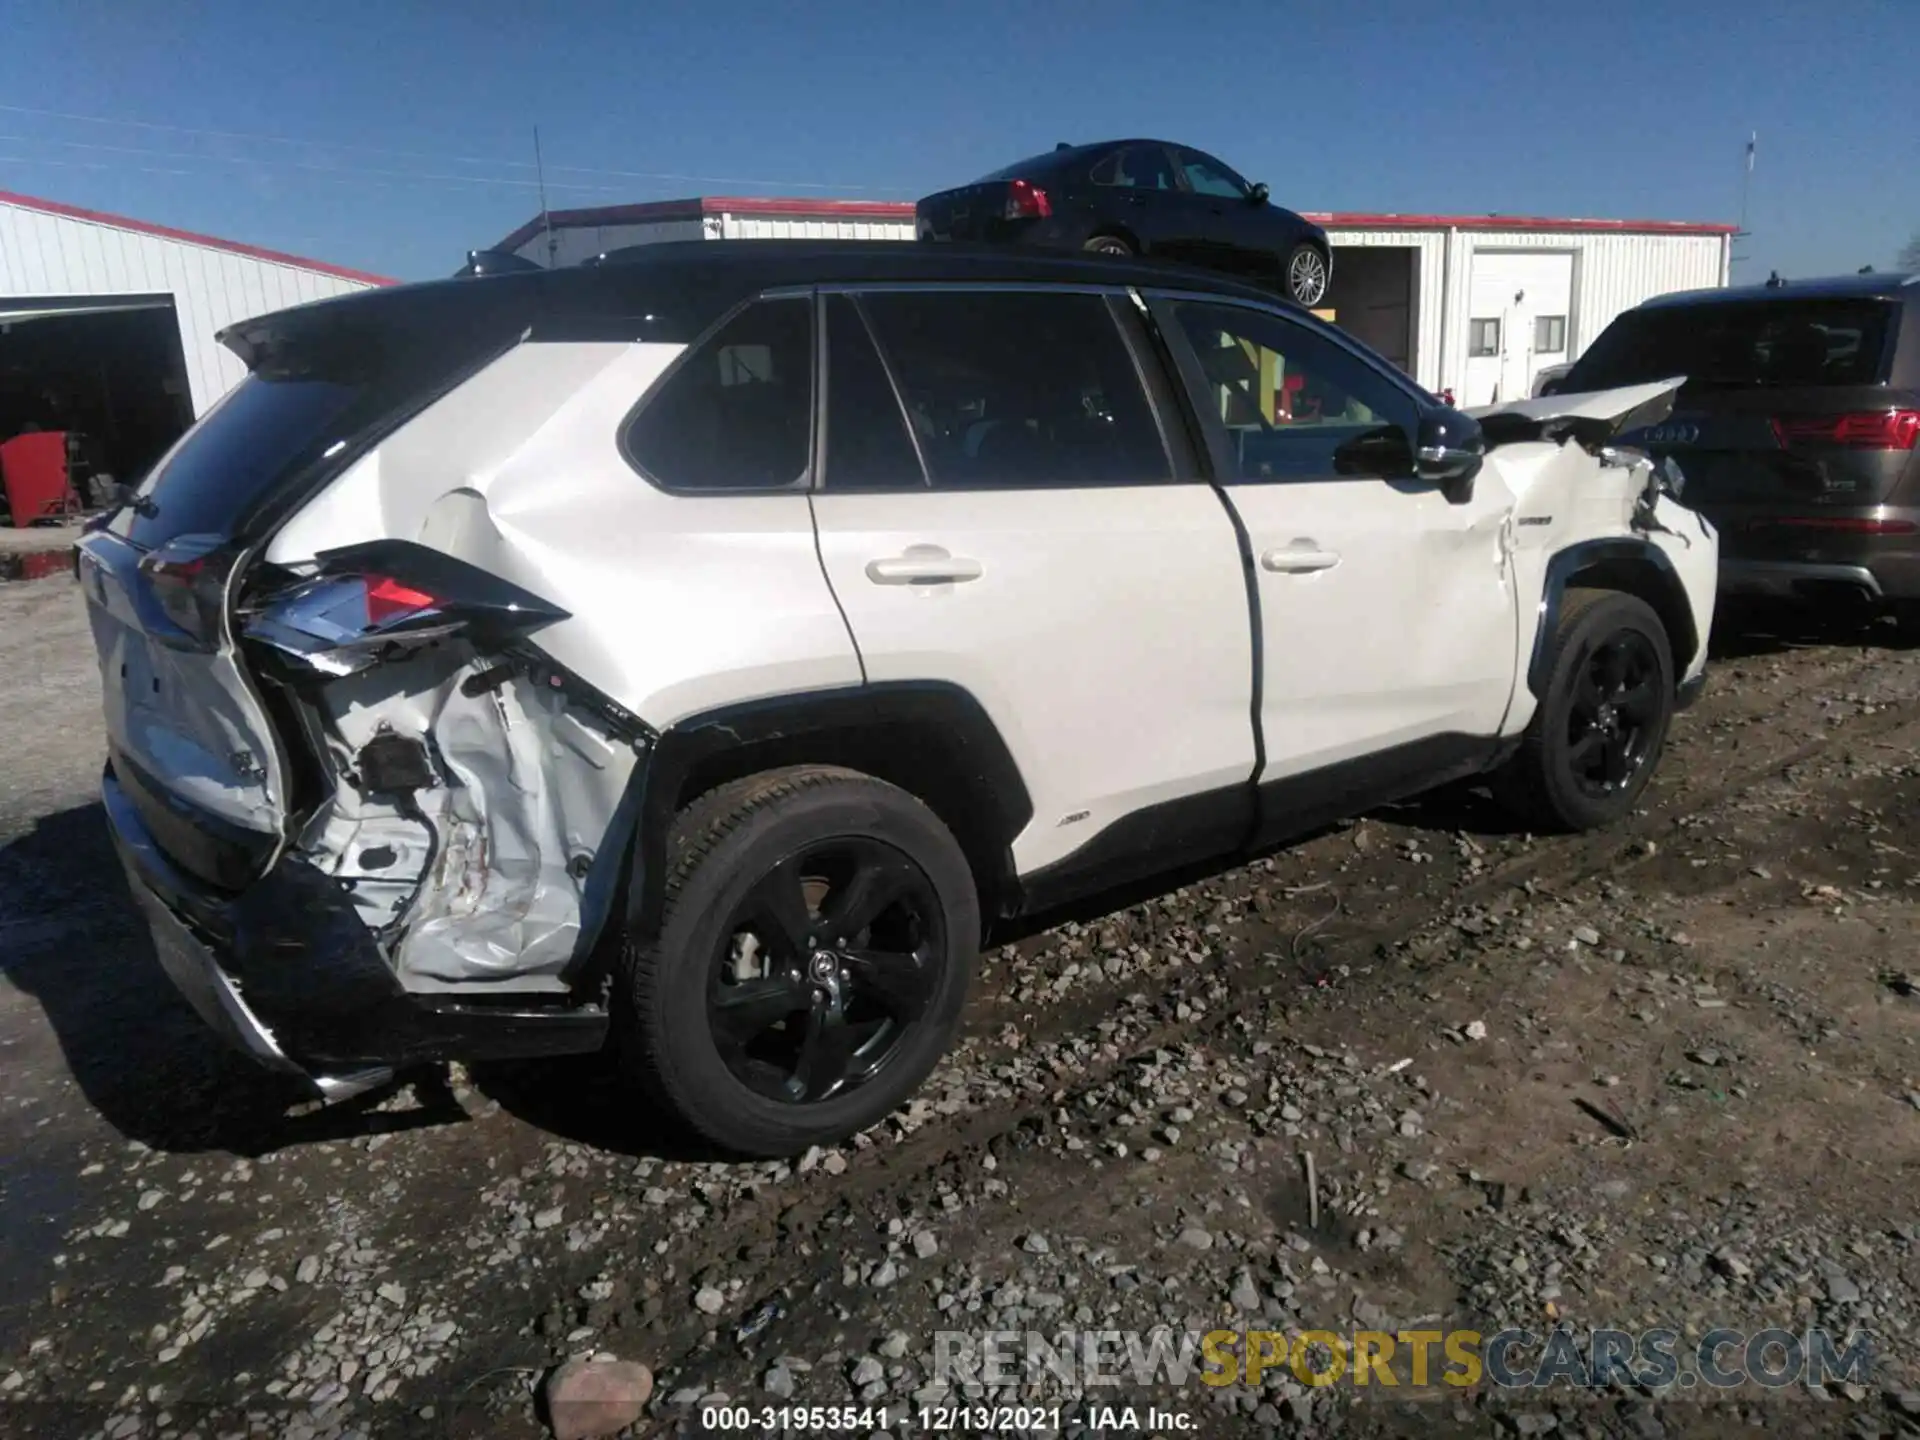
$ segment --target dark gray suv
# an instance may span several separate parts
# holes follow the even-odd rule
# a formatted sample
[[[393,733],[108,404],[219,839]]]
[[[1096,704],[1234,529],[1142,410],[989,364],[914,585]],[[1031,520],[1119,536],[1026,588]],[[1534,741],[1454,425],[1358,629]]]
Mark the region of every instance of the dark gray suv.
[[[1596,390],[1678,375],[1688,377],[1669,417],[1622,440],[1677,459],[1686,478],[1685,500],[1712,520],[1721,536],[1722,593],[1865,598],[1920,620],[1920,295],[1920,276],[1868,275],[1661,296],[1617,317],[1553,389],[1569,392]]]

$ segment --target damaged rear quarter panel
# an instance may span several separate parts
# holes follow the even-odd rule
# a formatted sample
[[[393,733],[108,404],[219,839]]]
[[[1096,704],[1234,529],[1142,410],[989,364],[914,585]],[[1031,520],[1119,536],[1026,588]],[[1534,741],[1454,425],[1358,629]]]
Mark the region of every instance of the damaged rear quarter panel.
[[[620,821],[637,761],[633,737],[539,681],[542,654],[657,730],[693,712],[742,700],[862,682],[858,659],[817,563],[808,495],[668,495],[630,468],[616,445],[621,422],[680,349],[667,344],[526,344],[512,351],[358,461],[278,532],[267,558],[294,567],[323,551],[376,538],[412,539],[530,590],[570,614],[532,637],[533,662],[499,677],[499,656],[476,655],[460,641],[426,648],[308,690],[336,784],[299,839],[303,854],[350,885],[362,917],[378,928],[404,985],[420,991],[562,990],[581,946],[583,909],[607,870],[595,864]],[[382,728],[425,745],[437,783],[397,799],[353,784],[359,755]]]

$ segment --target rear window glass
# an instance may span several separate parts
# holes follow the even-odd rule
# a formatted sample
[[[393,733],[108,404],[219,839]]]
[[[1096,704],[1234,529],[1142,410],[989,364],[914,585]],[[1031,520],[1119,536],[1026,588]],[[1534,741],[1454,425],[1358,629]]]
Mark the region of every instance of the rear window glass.
[[[1024,178],[1033,179],[1040,172],[1051,169],[1059,163],[1063,152],[1054,152],[1049,154],[1032,156],[982,176],[973,183],[978,184]]]
[[[1571,391],[1602,389],[1686,375],[1692,388],[1811,387],[1881,384],[1893,307],[1873,298],[1794,301],[1725,302],[1655,308],[1625,313],[1612,323],[1574,367],[1564,388]]]
[[[150,549],[178,536],[194,534],[233,535],[243,516],[290,472],[340,435],[332,433],[364,392],[360,385],[307,378],[264,378],[256,374],[243,381],[193,428],[138,489],[151,503],[147,515],[124,510],[119,518],[132,542]]]
[[[802,298],[784,298],[751,304],[679,364],[630,422],[624,438],[629,459],[654,482],[673,490],[762,490],[794,487],[807,476],[811,447],[813,334],[811,304]]]

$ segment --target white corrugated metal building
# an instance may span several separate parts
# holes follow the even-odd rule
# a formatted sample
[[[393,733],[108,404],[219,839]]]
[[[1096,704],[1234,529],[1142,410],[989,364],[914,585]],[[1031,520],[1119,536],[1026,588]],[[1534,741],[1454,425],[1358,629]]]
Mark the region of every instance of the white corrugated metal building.
[[[383,277],[225,240],[0,191],[0,441],[27,425],[84,432],[101,446],[105,467],[128,479],[246,374],[244,365],[213,338],[232,321],[301,303],[395,282]]]
[[[1449,390],[1466,406],[1528,393],[1539,368],[1571,360],[1619,313],[1657,294],[1727,284],[1733,226],[1684,222],[1390,214],[1311,214],[1327,230],[1334,253],[1333,283],[1325,305],[1336,321],[1400,365],[1428,390]],[[914,206],[893,203],[796,199],[699,197],[682,200],[556,212],[527,222],[495,247],[549,265],[570,265],[622,246],[697,238],[842,238],[914,240]]]

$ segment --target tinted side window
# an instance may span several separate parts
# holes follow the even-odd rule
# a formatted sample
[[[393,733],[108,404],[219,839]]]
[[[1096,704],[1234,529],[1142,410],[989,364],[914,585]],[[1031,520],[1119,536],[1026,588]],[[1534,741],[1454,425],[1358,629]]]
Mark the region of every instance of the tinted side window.
[[[810,302],[797,298],[758,302],[746,308],[683,360],[630,422],[623,441],[630,460],[659,485],[676,490],[760,490],[792,487],[805,477],[809,464],[812,403],[812,331]]]
[[[1263,312],[1179,302],[1173,308],[1204,374],[1207,393],[1202,403],[1219,415],[1227,430],[1241,480],[1326,478],[1341,472],[1336,453],[1347,442],[1387,425],[1405,433],[1410,452],[1418,410],[1411,396],[1362,359],[1306,327]]]
[[[1146,145],[1127,147],[1111,154],[1096,165],[1090,174],[1090,179],[1097,185],[1170,191],[1178,189],[1178,185],[1169,155],[1161,146]]]
[[[927,482],[898,399],[854,302],[842,294],[827,298],[828,352],[827,368],[828,404],[824,484],[828,489],[877,489],[924,486]]]
[[[1190,187],[1195,194],[1225,198],[1244,198],[1248,189],[1246,183],[1224,165],[1197,151],[1187,150],[1180,152],[1181,164]]]
[[[1170,477],[1168,458],[1132,360],[1102,296],[1074,293],[945,291],[872,294],[862,300],[899,385],[935,488],[988,488],[1002,486],[1086,486],[1154,482]]]

